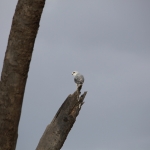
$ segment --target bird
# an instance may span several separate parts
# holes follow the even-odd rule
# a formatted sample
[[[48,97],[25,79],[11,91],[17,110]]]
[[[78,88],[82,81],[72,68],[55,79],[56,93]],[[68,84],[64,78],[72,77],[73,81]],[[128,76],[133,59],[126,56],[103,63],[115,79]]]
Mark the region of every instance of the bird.
[[[77,85],[78,88],[81,84],[82,86],[84,82],[84,76],[77,71],[73,71],[72,74],[74,77],[74,81]]]

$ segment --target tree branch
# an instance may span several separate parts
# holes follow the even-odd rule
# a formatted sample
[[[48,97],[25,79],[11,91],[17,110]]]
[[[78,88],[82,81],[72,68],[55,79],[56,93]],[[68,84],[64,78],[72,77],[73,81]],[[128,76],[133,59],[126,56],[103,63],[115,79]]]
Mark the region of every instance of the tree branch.
[[[45,2],[45,0],[18,0],[18,2],[13,19],[10,33],[8,41],[7,49],[5,55],[3,67],[0,84],[0,150],[15,150],[18,133],[18,126],[20,118],[23,98],[25,89],[26,81],[27,80],[29,67],[35,40],[39,26],[41,16]]]
[[[77,88],[77,89],[74,93],[69,95],[59,109],[51,123],[51,124],[48,125],[42,137],[41,138],[37,147],[36,150],[60,150],[64,143],[67,137],[67,136],[73,125],[76,120],[76,118],[78,115],[84,102],[83,102],[87,92],[84,92],[80,97],[80,92],[81,86]]]

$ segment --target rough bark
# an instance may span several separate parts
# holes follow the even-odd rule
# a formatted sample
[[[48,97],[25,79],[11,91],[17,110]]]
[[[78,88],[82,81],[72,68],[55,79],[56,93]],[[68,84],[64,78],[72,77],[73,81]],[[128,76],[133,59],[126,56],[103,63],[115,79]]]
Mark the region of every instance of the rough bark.
[[[44,5],[46,0],[19,0],[17,5],[13,19],[10,33],[8,41],[7,49],[5,55],[3,67],[0,84],[0,150],[15,150],[18,133],[18,126],[20,118],[22,104],[25,88],[29,67],[35,40],[39,26],[39,23]]]
[[[82,105],[84,103],[83,101],[85,97],[87,92],[84,92],[80,97],[80,87],[72,94],[70,94],[59,109],[51,123],[48,125],[42,137],[41,138],[37,147],[36,150],[60,150],[64,143],[67,137],[67,136],[73,125],[76,120],[76,118],[78,115]]]

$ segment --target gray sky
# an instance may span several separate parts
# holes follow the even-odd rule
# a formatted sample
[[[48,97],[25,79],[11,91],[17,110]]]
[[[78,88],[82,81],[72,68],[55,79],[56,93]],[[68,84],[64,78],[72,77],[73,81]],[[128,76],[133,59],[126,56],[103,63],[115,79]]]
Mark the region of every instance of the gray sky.
[[[113,0],[115,1],[107,0],[47,0],[45,6],[41,19],[39,31],[36,40],[25,93],[19,129],[19,135],[17,145],[17,150],[31,150],[35,149],[46,127],[51,121],[60,106],[69,94],[74,92],[76,88],[71,72],[77,70],[85,76],[85,83],[81,92],[88,91],[83,107],[62,149],[63,150],[150,150],[150,1],[146,0]],[[12,20],[17,1],[0,0],[0,16],[1,20],[0,27],[0,39],[1,43],[0,54],[0,71],[2,67],[4,55],[6,48]]]

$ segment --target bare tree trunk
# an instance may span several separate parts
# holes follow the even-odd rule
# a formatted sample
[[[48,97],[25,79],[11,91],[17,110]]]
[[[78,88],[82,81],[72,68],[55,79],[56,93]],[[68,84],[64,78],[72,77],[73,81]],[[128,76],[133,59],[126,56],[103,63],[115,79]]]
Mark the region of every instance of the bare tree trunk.
[[[80,88],[78,88],[72,95],[70,94],[59,109],[54,118],[52,122],[47,127],[42,137],[41,138],[36,150],[60,150],[64,143],[67,137],[67,136],[73,125],[76,120],[76,118],[78,115],[82,105],[84,103],[83,101],[85,97],[87,92],[83,92],[85,93],[80,96]]]
[[[39,23],[45,2],[45,0],[18,0],[18,2],[13,19],[13,20],[9,37],[7,49],[5,55],[3,67],[0,84],[0,150],[15,150],[18,133],[18,126],[20,118],[22,104],[25,88],[29,67],[35,40],[39,26]]]

